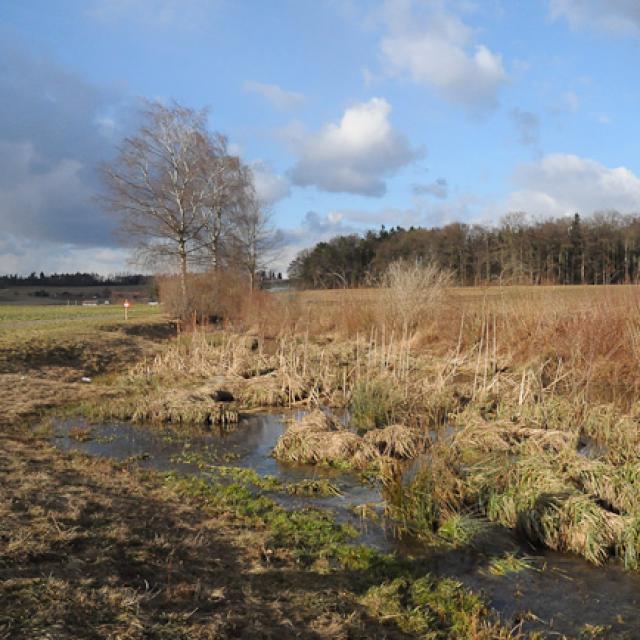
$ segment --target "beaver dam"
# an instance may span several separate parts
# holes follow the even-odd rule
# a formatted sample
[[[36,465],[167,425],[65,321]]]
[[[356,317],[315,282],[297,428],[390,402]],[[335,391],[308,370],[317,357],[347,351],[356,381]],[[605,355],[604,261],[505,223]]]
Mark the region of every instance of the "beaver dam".
[[[352,544],[363,544],[411,561],[418,561],[434,575],[451,578],[484,595],[489,605],[507,622],[525,631],[581,637],[585,629],[595,629],[600,637],[637,637],[640,632],[640,575],[613,564],[600,568],[574,555],[564,554],[529,544],[525,538],[487,520],[465,516],[442,522],[437,535],[428,538],[398,519],[398,510],[409,507],[393,501],[417,482],[431,465],[423,456],[410,462],[426,446],[414,435],[387,428],[373,438],[369,432],[363,438],[323,412],[305,413],[243,415],[236,426],[218,427],[205,431],[116,423],[88,423],[73,419],[54,423],[54,442],[61,450],[82,452],[186,477],[198,477],[212,484],[243,481],[257,494],[266,493],[287,509],[318,509],[352,529]],[[403,459],[385,481],[366,470],[390,464]],[[449,445],[455,447],[455,435]],[[325,436],[320,445],[319,433]]]

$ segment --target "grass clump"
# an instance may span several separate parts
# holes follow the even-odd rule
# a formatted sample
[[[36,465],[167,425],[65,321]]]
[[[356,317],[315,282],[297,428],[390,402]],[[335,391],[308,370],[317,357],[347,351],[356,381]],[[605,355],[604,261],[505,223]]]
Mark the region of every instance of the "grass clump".
[[[444,520],[439,526],[437,532],[438,536],[447,542],[456,546],[466,546],[473,543],[474,539],[487,531],[488,523],[478,518],[463,514],[456,513]]]
[[[506,575],[522,573],[533,568],[533,564],[530,558],[519,556],[514,553],[507,553],[502,556],[492,558],[489,563],[487,568],[488,574],[498,577],[502,577]]]
[[[361,446],[361,439],[354,433],[344,428],[335,420],[320,410],[316,410],[295,423],[291,424],[283,435],[279,439],[273,452],[274,457],[279,460],[301,464],[349,465]]]
[[[474,640],[485,639],[514,638],[513,634],[496,622],[492,622],[490,612],[482,601],[457,581],[445,578],[436,579],[428,574],[416,579],[402,577],[370,588],[360,600],[370,614],[383,620],[393,621],[405,632],[428,640],[461,639]]]
[[[366,445],[371,445],[378,451],[381,456],[397,459],[413,459],[423,450],[424,444],[424,438],[418,430],[409,428],[403,425],[391,425],[380,429],[374,429],[365,433],[363,437],[363,443]]]
[[[301,464],[328,465],[345,470],[352,469],[362,470],[371,469],[379,469],[385,462],[413,458],[424,448],[424,439],[417,430],[400,425],[391,425],[382,429],[374,429],[361,436],[344,427],[337,421],[320,410],[316,410],[296,422],[292,423],[278,441],[272,455],[279,460]]]
[[[484,404],[471,406],[456,417],[457,430],[447,438],[435,442],[429,452],[429,463],[419,471],[408,485],[389,491],[390,511],[407,529],[429,537],[436,531],[451,541],[462,543],[472,537],[467,531],[465,514],[477,512],[491,521],[516,530],[523,538],[537,546],[578,554],[594,564],[601,565],[612,556],[620,558],[629,569],[637,566],[639,550],[637,533],[639,482],[638,463],[607,458],[591,459],[579,453],[580,413],[576,410],[573,415],[576,422],[561,426],[555,411],[556,402],[550,401],[549,422],[544,421],[545,412],[540,408],[534,412],[527,410],[526,417],[519,415],[516,407],[511,407],[512,420],[506,420],[507,411],[505,403],[490,416]]]
[[[397,391],[394,387],[393,381],[387,377],[377,377],[372,379],[363,378],[356,383],[352,393],[350,409],[351,413],[351,424],[358,429],[374,429],[393,423],[395,412],[399,404]]]

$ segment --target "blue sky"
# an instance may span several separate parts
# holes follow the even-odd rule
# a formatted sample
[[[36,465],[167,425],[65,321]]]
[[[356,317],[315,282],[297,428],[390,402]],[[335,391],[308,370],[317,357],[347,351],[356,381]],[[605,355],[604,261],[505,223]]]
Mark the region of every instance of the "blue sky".
[[[112,156],[117,140],[135,128],[139,97],[177,101],[197,108],[209,106],[211,128],[227,134],[234,148],[253,168],[261,195],[269,202],[285,242],[275,267],[283,268],[297,250],[337,234],[386,225],[438,225],[453,221],[496,223],[511,210],[539,217],[614,208],[625,213],[640,212],[640,157],[637,150],[640,91],[640,4],[635,0],[254,0],[4,0],[0,6],[0,271],[73,270],[123,271],[127,257],[113,233],[113,221],[95,205],[96,165]]]

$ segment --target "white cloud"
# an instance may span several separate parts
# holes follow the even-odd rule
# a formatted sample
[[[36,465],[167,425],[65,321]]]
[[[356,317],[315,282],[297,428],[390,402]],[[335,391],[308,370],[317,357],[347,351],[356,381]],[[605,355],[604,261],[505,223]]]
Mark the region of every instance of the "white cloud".
[[[93,85],[49,60],[33,56],[18,46],[3,41],[0,45],[0,59],[7,62],[0,70],[0,102],[3,106],[3,116],[0,120],[0,270],[24,271],[37,270],[39,260],[48,269],[62,268],[84,270],[102,265],[107,269],[107,259],[97,259],[98,254],[123,257],[116,248],[115,219],[101,210],[93,199],[100,187],[96,168],[101,161],[108,161],[114,154],[114,141],[130,131],[136,118],[132,102],[118,91]],[[110,265],[109,270],[122,270],[124,263]]]
[[[315,246],[318,242],[327,241],[339,235],[358,234],[370,229],[377,229],[383,224],[389,227],[399,225],[407,227],[419,224],[427,219],[415,209],[402,209],[391,207],[385,207],[377,210],[343,209],[330,211],[325,214],[320,214],[314,211],[308,211],[299,225],[293,228],[282,229],[278,230],[278,258],[271,267],[277,271],[286,271],[290,263],[300,251]]]
[[[498,92],[508,79],[503,65],[501,55],[493,52],[484,44],[476,42],[474,31],[455,15],[444,8],[444,3],[436,1],[423,5],[414,4],[411,0],[395,0],[387,3],[384,13],[389,32],[382,40],[380,45],[383,58],[390,72],[401,75],[408,74],[414,82],[434,88],[441,96],[451,102],[460,104],[474,111],[496,107]]]
[[[245,91],[259,94],[275,107],[284,111],[296,108],[304,104],[306,99],[304,95],[300,93],[286,90],[275,84],[270,84],[253,81],[247,81],[244,85]]]
[[[278,253],[277,258],[270,267],[277,271],[286,272],[290,263],[301,250],[314,246],[317,242],[330,240],[334,236],[357,232],[356,227],[345,225],[341,216],[332,212],[326,215],[321,215],[314,211],[308,211],[299,225],[293,228],[279,229],[277,233],[277,245]]]
[[[623,167],[610,168],[594,160],[569,154],[550,154],[535,162],[522,165],[517,169],[514,177],[518,190],[509,195],[506,202],[506,211],[526,211],[533,214],[550,215],[561,215],[577,211],[587,214],[600,210],[615,209],[623,213],[640,212],[640,178],[627,168]]]
[[[604,113],[596,113],[592,114],[592,116],[598,123],[604,125],[608,125],[612,124],[612,119],[608,114]]]
[[[587,27],[615,34],[623,34],[640,35],[640,2],[636,0],[549,0],[549,6],[550,14],[553,19],[566,19],[572,28],[577,29]]]
[[[367,230],[385,225],[387,227],[393,227],[397,225],[408,227],[414,225],[419,225],[424,220],[423,214],[416,209],[412,208],[385,207],[375,210],[347,209],[342,209],[338,211],[334,211],[329,214],[329,218],[341,221],[349,226],[354,226],[362,230]]]
[[[315,185],[320,189],[331,192],[348,192],[371,196],[381,196],[387,191],[384,178],[416,159],[422,151],[412,149],[404,135],[394,130],[389,121],[392,106],[383,98],[372,98],[369,102],[356,104],[345,111],[339,123],[329,123],[316,133],[309,134],[297,127],[288,129],[289,140],[298,159],[289,173],[294,184],[304,186]]]
[[[287,180],[283,177],[273,172],[271,168],[265,163],[261,161],[256,161],[251,164],[251,169],[253,176],[254,184],[258,197],[266,204],[271,205],[280,200],[290,195],[290,186]]]

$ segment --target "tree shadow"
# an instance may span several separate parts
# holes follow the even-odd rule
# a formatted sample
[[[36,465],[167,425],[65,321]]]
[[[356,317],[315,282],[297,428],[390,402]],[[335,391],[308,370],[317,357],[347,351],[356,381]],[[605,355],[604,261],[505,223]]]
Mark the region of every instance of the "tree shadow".
[[[214,518],[207,512],[166,492],[152,474],[142,483],[143,472],[115,471],[110,463],[81,456],[65,456],[43,444],[3,437],[0,448],[1,504],[5,505],[0,531],[0,599],[0,637],[21,638],[45,637],[68,638],[279,638],[403,638],[408,636],[368,618],[340,595],[347,585],[341,576],[324,578],[292,563],[280,568],[265,567],[259,534]]]

